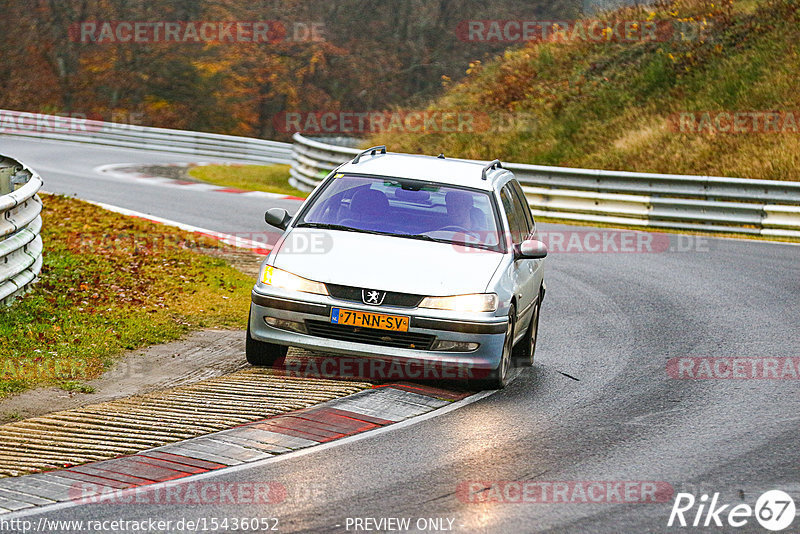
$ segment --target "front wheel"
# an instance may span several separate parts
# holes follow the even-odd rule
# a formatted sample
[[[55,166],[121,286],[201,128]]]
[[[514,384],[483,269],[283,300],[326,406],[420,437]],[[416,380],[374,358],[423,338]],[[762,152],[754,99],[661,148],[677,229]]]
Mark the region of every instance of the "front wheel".
[[[260,341],[252,338],[248,319],[247,335],[246,340],[246,358],[249,364],[259,367],[265,367],[272,366],[278,360],[285,357],[288,351],[288,347]]]
[[[512,356],[516,314],[516,310],[514,305],[512,305],[508,315],[508,322],[503,345],[501,358],[497,368],[491,371],[487,379],[480,382],[483,389],[502,389],[508,384],[510,372],[512,365]]]
[[[530,325],[524,338],[514,350],[515,359],[522,367],[529,367],[533,365],[538,335],[538,327],[542,297],[541,292],[535,304]]]

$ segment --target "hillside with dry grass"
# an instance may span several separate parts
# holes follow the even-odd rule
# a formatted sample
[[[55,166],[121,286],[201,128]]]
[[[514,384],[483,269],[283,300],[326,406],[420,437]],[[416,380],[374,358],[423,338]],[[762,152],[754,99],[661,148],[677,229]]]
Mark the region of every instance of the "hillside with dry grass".
[[[463,133],[384,133],[371,140],[389,144],[393,150],[486,159],[498,157],[508,161],[633,171],[715,175],[800,181],[800,4],[795,0],[730,1],[682,0],[649,6],[628,8],[601,16],[606,20],[654,22],[658,28],[673,28],[672,34],[649,40],[593,40],[572,36],[532,42],[507,50],[501,58],[471,64],[466,80],[450,87],[443,96],[429,104],[429,109],[461,110],[490,115],[491,126]]]

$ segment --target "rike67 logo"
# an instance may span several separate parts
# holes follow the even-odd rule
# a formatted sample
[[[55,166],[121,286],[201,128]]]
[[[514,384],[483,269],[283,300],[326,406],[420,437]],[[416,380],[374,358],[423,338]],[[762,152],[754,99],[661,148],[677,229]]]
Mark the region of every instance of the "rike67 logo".
[[[691,527],[742,527],[750,523],[753,517],[764,528],[770,531],[782,531],[786,529],[794,522],[796,511],[795,503],[791,496],[781,490],[771,490],[764,493],[757,499],[754,507],[744,503],[740,503],[735,505],[719,503],[719,493],[714,493],[709,502],[709,495],[703,493],[698,500],[692,493],[678,493],[675,498],[667,526]]]

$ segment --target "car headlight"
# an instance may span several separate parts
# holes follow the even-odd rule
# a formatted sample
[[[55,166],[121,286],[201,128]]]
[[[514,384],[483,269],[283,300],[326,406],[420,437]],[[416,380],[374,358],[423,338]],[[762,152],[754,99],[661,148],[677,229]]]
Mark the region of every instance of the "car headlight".
[[[267,265],[262,271],[260,279],[263,284],[270,286],[288,290],[323,295],[329,294],[325,285],[322,283],[309,280],[289,272]]]
[[[498,298],[496,294],[470,294],[464,295],[441,297],[426,297],[421,303],[419,307],[425,308],[465,312],[489,312],[496,311],[498,307]]]

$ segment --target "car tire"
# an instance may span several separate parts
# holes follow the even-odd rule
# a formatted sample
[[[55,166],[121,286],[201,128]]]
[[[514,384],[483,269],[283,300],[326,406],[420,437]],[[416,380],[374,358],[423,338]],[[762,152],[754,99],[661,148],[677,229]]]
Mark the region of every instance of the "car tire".
[[[258,367],[266,367],[274,365],[276,361],[285,357],[288,351],[288,347],[260,341],[252,338],[248,319],[247,335],[246,342],[246,358],[249,364]]]
[[[508,316],[508,324],[503,345],[503,350],[500,362],[497,368],[491,371],[488,377],[480,382],[482,389],[503,389],[508,383],[511,370],[513,366],[513,341],[515,333],[516,313],[516,307],[512,304]]]
[[[518,364],[523,367],[529,367],[534,365],[534,359],[538,334],[538,329],[542,298],[541,290],[537,301],[534,306],[533,315],[525,336],[521,342],[515,348],[515,359]]]

